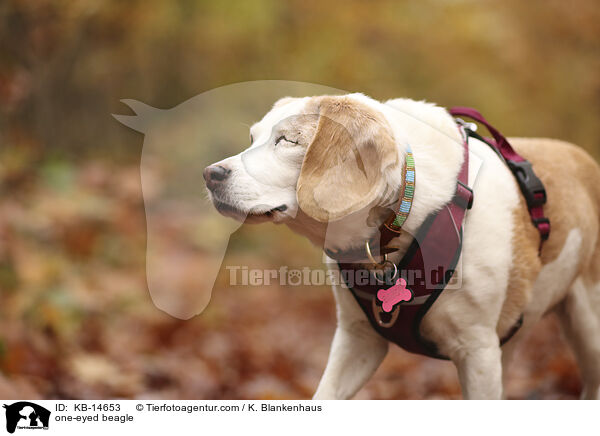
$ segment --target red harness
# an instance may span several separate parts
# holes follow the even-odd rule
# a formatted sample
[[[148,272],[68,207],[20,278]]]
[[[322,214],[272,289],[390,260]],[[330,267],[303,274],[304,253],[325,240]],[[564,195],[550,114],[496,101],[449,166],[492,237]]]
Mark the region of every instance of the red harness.
[[[453,107],[449,112],[454,116],[466,116],[484,125],[493,136],[493,140],[487,140],[480,137],[474,131],[467,129],[467,134],[481,140],[489,145],[506,163],[517,180],[521,191],[525,198],[532,222],[539,232],[541,237],[540,246],[540,252],[543,242],[548,239],[550,232],[550,221],[544,214],[543,206],[547,200],[546,192],[543,184],[533,171],[532,164],[517,153],[512,147],[507,140],[499,131],[489,124],[485,118],[475,109],[466,107]]]
[[[469,108],[453,108],[449,112],[455,116],[467,116],[485,125],[493,136],[493,140],[485,140],[468,128],[462,120],[457,120],[464,137],[464,160],[457,177],[456,193],[453,199],[439,211],[432,214],[422,224],[403,258],[393,267],[392,274],[378,276],[363,269],[356,269],[356,264],[351,262],[346,252],[342,260],[339,253],[326,252],[337,260],[348,287],[375,330],[386,339],[411,352],[441,359],[448,359],[438,352],[436,345],[421,336],[420,327],[422,319],[446,287],[453,275],[461,252],[464,216],[467,210],[471,208],[474,194],[468,186],[468,136],[474,136],[490,145],[506,163],[516,177],[527,204],[533,223],[541,234],[541,244],[548,238],[550,230],[549,220],[544,216],[543,205],[547,200],[544,186],[534,173],[530,163],[516,153],[504,136],[491,126],[476,110]],[[380,255],[386,252],[386,244],[399,233],[384,225],[380,228],[381,236],[378,246]],[[394,304],[381,298],[391,294],[409,296]],[[520,326],[522,318],[501,341],[501,345],[513,336]],[[404,285],[413,294],[402,294]]]

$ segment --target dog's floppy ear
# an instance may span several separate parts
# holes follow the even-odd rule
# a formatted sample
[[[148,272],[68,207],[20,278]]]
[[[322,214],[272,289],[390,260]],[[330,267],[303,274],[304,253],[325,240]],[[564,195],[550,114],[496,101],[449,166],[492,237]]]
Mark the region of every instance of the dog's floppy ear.
[[[337,220],[363,208],[376,199],[385,189],[382,173],[388,167],[397,163],[398,155],[389,125],[381,115],[366,105],[348,97],[327,96],[319,99],[319,116],[316,132],[305,154],[297,186],[297,196],[299,207],[308,215],[320,222],[327,222]]]

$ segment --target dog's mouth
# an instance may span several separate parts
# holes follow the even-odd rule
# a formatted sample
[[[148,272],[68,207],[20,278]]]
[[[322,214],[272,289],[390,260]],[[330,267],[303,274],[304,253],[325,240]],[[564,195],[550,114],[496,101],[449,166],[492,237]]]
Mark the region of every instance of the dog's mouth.
[[[257,223],[276,220],[280,219],[288,207],[284,204],[273,208],[261,208],[259,207],[246,211],[212,196],[212,201],[218,212],[225,216],[230,217],[242,222],[253,223]]]

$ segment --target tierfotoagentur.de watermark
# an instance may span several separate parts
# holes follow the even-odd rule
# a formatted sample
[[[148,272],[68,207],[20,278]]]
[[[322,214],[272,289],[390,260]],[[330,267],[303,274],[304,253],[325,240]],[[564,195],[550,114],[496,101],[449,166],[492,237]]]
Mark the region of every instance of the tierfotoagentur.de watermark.
[[[381,275],[372,270],[362,269],[321,269],[308,267],[298,268],[290,268],[284,265],[277,269],[260,269],[237,265],[229,265],[225,267],[229,274],[229,286],[266,286],[270,285],[291,286],[348,286],[346,287],[377,285],[382,284]],[[452,276],[444,278],[442,266],[440,268],[430,271],[429,277],[424,276],[423,271],[417,270],[400,270],[398,276],[404,278],[408,286],[445,282],[447,288],[459,288],[461,284],[460,275],[453,272]]]

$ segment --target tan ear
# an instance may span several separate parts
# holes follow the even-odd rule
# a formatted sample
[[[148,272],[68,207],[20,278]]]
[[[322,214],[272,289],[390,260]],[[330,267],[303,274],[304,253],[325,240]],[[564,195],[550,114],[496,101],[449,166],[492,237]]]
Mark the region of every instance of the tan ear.
[[[332,97],[326,96],[319,99],[319,118],[316,132],[304,158],[297,186],[297,197],[300,208],[308,215],[321,222],[327,222],[337,220],[363,208],[375,200],[386,189],[382,174],[386,168],[398,162],[398,154],[390,128],[383,116],[364,104],[347,97]]]

